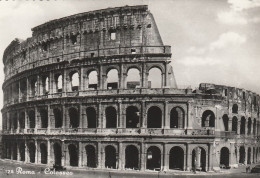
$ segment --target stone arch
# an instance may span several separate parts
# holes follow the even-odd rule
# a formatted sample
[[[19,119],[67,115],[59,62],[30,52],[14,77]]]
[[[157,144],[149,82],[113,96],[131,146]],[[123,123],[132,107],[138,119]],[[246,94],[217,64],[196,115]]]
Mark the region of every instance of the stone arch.
[[[62,92],[63,84],[63,78],[62,74],[56,74],[55,77],[55,86],[56,92]]]
[[[118,89],[119,87],[119,73],[118,69],[114,68],[110,68],[109,70],[108,68],[106,75],[106,79],[107,89]]]
[[[30,92],[31,96],[36,96],[37,94],[37,84],[38,86],[37,80],[38,79],[34,78],[30,80]]]
[[[24,129],[25,127],[25,112],[21,111],[23,112],[20,112],[19,117],[19,121],[20,129]]]
[[[79,72],[77,71],[71,71],[69,77],[70,75],[70,91],[78,91],[79,89],[80,82],[79,79]]]
[[[229,168],[230,161],[229,160],[230,158],[229,153],[229,149],[226,147],[222,147],[220,151],[220,165],[225,165],[225,168]]]
[[[161,128],[162,126],[162,112],[160,108],[156,106],[152,106],[148,109],[147,120],[147,128]]]
[[[41,161],[42,164],[47,164],[48,154],[47,147],[45,143],[41,143],[40,145],[40,149]]]
[[[94,146],[92,145],[88,145],[85,147],[87,158],[87,167],[95,168],[97,167],[96,158],[97,160],[96,155],[96,150]]]
[[[42,81],[43,87],[42,85],[43,93],[44,95],[49,93],[49,77],[47,76],[43,76]]]
[[[193,149],[192,154],[192,165],[193,169],[197,169],[195,170],[199,169],[203,171],[206,171],[206,162],[207,158],[206,151],[203,147],[197,147]]]
[[[125,150],[125,168],[135,169],[139,169],[139,152],[136,146],[132,145],[128,145]]]
[[[70,166],[78,166],[78,149],[76,145],[72,144],[68,145],[69,156]]]
[[[28,142],[29,156],[29,161],[32,163],[36,162],[35,161],[35,152],[36,150],[34,142],[30,142],[29,144]]]
[[[108,106],[110,107],[107,107],[105,111],[106,119],[106,128],[116,128],[117,126],[117,113],[116,109],[112,106]]]
[[[215,115],[211,110],[207,110],[203,112],[202,119],[202,127],[215,127]]]
[[[57,108],[56,107],[53,111],[54,116],[55,128],[61,128],[63,123],[63,118],[61,110]]]
[[[171,148],[169,155],[169,169],[175,169],[184,170],[184,151],[181,147],[177,146],[175,146]]]
[[[86,110],[86,114],[87,118],[88,128],[96,128],[97,126],[96,111],[94,107],[88,107]]]
[[[117,162],[116,151],[115,147],[111,145],[109,145],[105,147],[105,167],[108,168],[116,169]]]
[[[79,114],[77,109],[73,107],[72,107],[70,108],[69,109],[69,113],[70,123],[70,127],[73,128],[78,128],[79,126]]]
[[[251,164],[251,151],[252,151],[250,146],[249,148],[248,146],[247,159],[247,164]]]
[[[163,73],[160,67],[156,66],[151,67],[148,71],[148,88],[161,88],[163,85],[163,79],[162,75],[163,77],[162,73]]]
[[[159,169],[160,171],[161,167],[161,150],[156,146],[150,146],[147,150],[147,160],[146,169],[153,170],[157,169],[157,170]]]
[[[130,67],[127,70],[126,84],[126,88],[129,89],[134,89],[138,87],[139,86],[141,86],[141,82],[140,71],[137,67],[132,67],[134,66]]]
[[[58,166],[61,166],[62,152],[61,145],[60,144],[56,142],[56,143],[53,144],[53,148],[54,158],[54,164]]]
[[[232,113],[233,113],[237,114],[238,112],[238,105],[237,104],[233,104],[232,109]]]
[[[240,134],[243,135],[245,134],[246,122],[246,120],[244,116],[242,116],[241,119],[240,130]]]
[[[228,131],[228,126],[229,128],[228,124],[229,126],[229,119],[227,114],[224,114],[222,117],[222,119],[224,127],[224,131]],[[233,126],[232,125],[232,127],[233,127]]]
[[[87,84],[88,86],[87,88],[97,89],[98,83],[98,74],[97,70],[93,69],[87,72],[87,82],[88,80]]]
[[[127,106],[126,113],[126,128],[136,128],[140,127],[139,124],[139,111],[137,107],[135,106],[129,106],[128,108]]]
[[[245,150],[244,146],[240,146],[239,151],[239,163],[243,163],[244,165],[245,161]]]
[[[184,124],[185,116],[184,110],[180,107],[175,107],[171,110],[170,115],[170,128],[184,128]]]
[[[29,113],[29,127],[31,128],[35,128],[35,111],[34,110],[30,110]]]
[[[232,131],[235,131],[237,133],[238,120],[236,116],[235,115],[232,119]]]
[[[41,109],[40,112],[41,124],[41,128],[47,128],[48,126],[48,111],[45,109]]]

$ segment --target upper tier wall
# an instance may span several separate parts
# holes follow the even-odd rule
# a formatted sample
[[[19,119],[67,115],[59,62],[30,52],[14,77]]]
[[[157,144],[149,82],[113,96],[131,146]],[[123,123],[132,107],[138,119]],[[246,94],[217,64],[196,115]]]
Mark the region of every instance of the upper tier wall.
[[[162,53],[171,53],[170,46],[164,46],[152,14],[148,10],[147,6],[124,6],[126,7],[112,8],[84,13],[74,15],[51,21],[36,27],[32,29],[33,33],[32,37],[24,41],[16,38],[5,50],[3,58],[5,75],[7,79],[16,74],[34,67],[60,61],[78,59],[101,56],[107,56],[131,54]],[[45,61],[40,63],[39,61]]]

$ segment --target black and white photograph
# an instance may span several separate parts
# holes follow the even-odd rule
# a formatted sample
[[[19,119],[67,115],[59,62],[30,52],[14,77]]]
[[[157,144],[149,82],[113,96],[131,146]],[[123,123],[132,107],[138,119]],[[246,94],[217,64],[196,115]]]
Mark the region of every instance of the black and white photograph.
[[[0,86],[2,86],[0,93],[0,178],[54,178],[58,177],[73,178],[239,178],[260,178],[260,0],[0,0]]]

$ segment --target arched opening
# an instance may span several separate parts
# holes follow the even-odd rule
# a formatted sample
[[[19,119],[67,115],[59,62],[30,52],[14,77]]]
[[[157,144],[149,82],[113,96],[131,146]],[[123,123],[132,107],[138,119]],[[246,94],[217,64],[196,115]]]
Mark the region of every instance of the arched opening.
[[[70,123],[70,127],[73,128],[78,128],[79,126],[79,117],[78,110],[74,108],[70,108],[69,111]]]
[[[184,128],[184,113],[183,109],[179,107],[176,107],[172,109],[170,115],[170,128]]]
[[[202,119],[202,127],[215,127],[215,116],[213,112],[209,110],[207,110],[203,112]]]
[[[232,119],[232,131],[235,131],[237,134],[237,127],[238,121],[237,117],[234,116]]]
[[[137,148],[135,147],[137,146],[130,145],[126,147],[125,152],[125,168],[134,169],[139,169],[139,163],[138,165],[139,157],[139,153]]]
[[[240,163],[244,164],[245,162],[245,149],[242,145],[239,150],[239,163]]]
[[[42,164],[47,164],[47,157],[48,155],[47,150],[47,146],[43,143],[41,143],[40,146],[41,161]]]
[[[26,79],[22,79],[20,82],[20,92],[21,98],[24,102],[27,96],[27,83]]]
[[[98,75],[96,71],[91,71],[88,75],[88,88],[97,89],[98,79],[97,75]]]
[[[155,146],[152,146],[148,148],[147,153],[147,165],[146,169],[153,170],[160,170],[161,168],[161,152],[159,148]]]
[[[25,144],[24,143],[20,143],[19,146],[20,159],[21,161],[25,161]]]
[[[127,106],[126,113],[126,128],[138,128],[139,126],[139,111],[137,107],[133,106],[129,106],[128,108]]]
[[[88,128],[96,128],[96,124],[97,126],[96,121],[96,110],[92,107],[88,107],[86,110],[87,120],[88,124]]]
[[[148,113],[147,124],[147,128],[161,128],[162,122],[162,112],[160,108],[156,106],[153,106],[149,108]]]
[[[29,151],[29,158],[31,163],[34,163],[35,161],[35,144],[33,143],[29,143],[28,147]]]
[[[118,71],[115,69],[111,69],[107,74],[107,89],[117,89],[118,87],[118,80],[119,82],[118,75]]]
[[[63,119],[61,110],[57,108],[56,108],[53,110],[55,122],[55,128],[61,128],[62,126],[62,124],[63,120],[62,122]]]
[[[247,154],[247,164],[251,164],[251,148],[249,146]]]
[[[253,126],[253,135],[256,135],[256,119],[254,117]]]
[[[246,128],[245,121],[246,123],[245,117],[241,117],[240,131],[240,134],[243,135],[245,134],[245,126]]]
[[[222,118],[223,122],[225,131],[228,131],[228,125],[229,119],[227,115],[225,113],[225,116],[224,114]]]
[[[32,109],[29,113],[29,127],[31,128],[35,128],[35,113]]]
[[[42,80],[43,84],[43,94],[48,94],[49,92],[49,78],[47,77],[43,77],[43,82]]]
[[[135,68],[130,68],[132,69],[129,69],[127,73],[126,84],[126,88],[129,89],[134,89],[140,86],[140,74],[139,70]]]
[[[226,167],[224,168],[229,168],[229,149],[226,147],[222,147],[220,153],[220,165],[224,165]]]
[[[115,108],[111,106],[109,107],[107,107],[105,111],[106,115],[106,128],[116,128],[117,126],[117,113]]]
[[[148,83],[148,88],[161,88],[162,86],[162,73],[160,69],[156,67],[154,67],[149,70]]]
[[[61,146],[57,143],[54,143],[53,147],[54,153],[54,164],[57,166],[61,166],[61,162],[62,154]]]
[[[87,145],[85,148],[87,157],[87,167],[96,168],[96,156],[95,147],[91,145]]]
[[[169,158],[169,169],[185,170],[184,169],[184,152],[182,148],[178,146],[174,146],[176,147],[171,148]]]
[[[15,141],[12,145],[12,148],[13,160],[17,160],[17,144]]]
[[[232,107],[232,113],[236,113],[237,115],[238,111],[238,105],[236,104],[235,103]]]
[[[25,113],[23,112],[22,111],[19,115],[19,121],[20,129],[24,129],[25,127]]]
[[[13,129],[17,129],[18,128],[17,119],[17,114],[15,111],[12,115],[13,123]]]
[[[71,90],[74,91],[78,91],[79,89],[79,76],[78,72],[72,72],[71,75]]]
[[[30,85],[31,83],[31,96],[36,96],[37,94],[37,79],[32,79]]]
[[[78,166],[78,151],[77,147],[73,144],[71,144],[68,146],[69,154],[70,162],[70,166]]]
[[[117,162],[116,154],[116,150],[113,146],[109,145],[105,147],[105,167],[108,168],[116,169],[116,160]]]
[[[252,160],[254,164],[255,162],[255,155],[256,157],[255,152],[256,150],[254,146],[253,148],[253,159]]]
[[[201,147],[196,147],[198,148],[193,149],[192,154],[192,166],[194,170],[194,167],[197,171],[198,170],[206,171],[206,153],[205,149]]]
[[[251,118],[248,118],[248,126],[247,124],[248,133],[246,134],[251,135],[251,127],[252,123]]]
[[[41,110],[40,110],[41,124],[41,128],[47,128],[48,126],[48,114],[47,110],[43,109]]]
[[[56,88],[56,92],[62,92],[63,84],[63,80],[62,82],[63,79],[61,74],[57,74],[59,75],[56,75],[55,80]]]

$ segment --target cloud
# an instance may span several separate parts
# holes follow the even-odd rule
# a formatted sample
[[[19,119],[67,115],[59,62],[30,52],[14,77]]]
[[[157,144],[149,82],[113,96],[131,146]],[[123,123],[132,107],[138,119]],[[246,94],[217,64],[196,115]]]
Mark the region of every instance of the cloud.
[[[239,13],[235,11],[229,11],[225,12],[221,12],[217,14],[218,19],[221,23],[233,25],[244,25],[248,23],[248,21],[244,16]]]
[[[240,11],[249,9],[253,8],[260,7],[260,0],[228,0],[228,2],[231,6],[231,8],[235,11]]]
[[[223,48],[231,45],[240,45],[246,42],[246,37],[238,34],[239,33],[231,32],[227,32],[222,34],[221,34],[218,39],[217,41],[211,43],[209,49],[212,50]]]
[[[222,61],[218,60],[208,57],[203,57],[193,56],[189,56],[179,61],[178,62],[184,65],[189,66],[212,66],[218,64],[222,63],[220,62]]]

